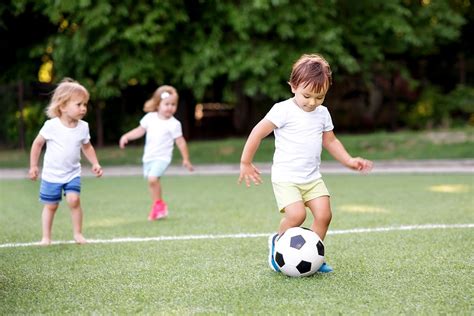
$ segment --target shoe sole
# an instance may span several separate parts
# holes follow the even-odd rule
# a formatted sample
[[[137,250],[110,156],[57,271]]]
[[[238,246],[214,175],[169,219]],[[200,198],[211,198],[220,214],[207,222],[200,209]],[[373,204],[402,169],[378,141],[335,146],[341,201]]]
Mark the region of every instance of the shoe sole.
[[[274,249],[275,241],[278,235],[276,234],[269,236],[268,241],[268,246],[269,250],[268,261],[269,266],[273,272],[280,272],[276,263],[273,258]]]
[[[321,266],[320,269],[319,269],[315,272],[320,273],[326,274],[328,273],[332,273],[334,270],[331,268],[327,268],[326,266],[323,270],[319,270],[324,266]]]
[[[167,210],[161,214],[158,214],[156,217],[156,219],[163,219],[167,217],[168,215],[168,210]]]

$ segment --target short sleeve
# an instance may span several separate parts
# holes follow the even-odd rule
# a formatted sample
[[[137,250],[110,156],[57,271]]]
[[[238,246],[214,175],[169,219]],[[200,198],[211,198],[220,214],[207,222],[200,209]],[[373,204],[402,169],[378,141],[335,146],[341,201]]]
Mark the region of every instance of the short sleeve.
[[[46,140],[50,140],[52,137],[53,133],[52,122],[51,120],[47,120],[44,124],[42,128],[40,129],[39,134],[40,135]]]
[[[176,139],[182,136],[182,127],[181,123],[177,120],[176,121],[171,132],[172,134],[173,139]]]
[[[334,127],[331,116],[326,107],[325,109],[325,113],[324,126],[323,128],[325,132],[331,131],[335,128]]]
[[[150,120],[150,116],[149,113],[147,114],[141,119],[139,123],[141,127],[144,127],[142,128],[147,129],[149,125]]]
[[[274,105],[266,115],[264,118],[268,120],[274,124],[277,128],[281,128],[285,123],[287,115],[286,116],[288,108],[285,103],[281,102],[283,103],[278,103]]]
[[[82,129],[83,137],[82,143],[85,144],[89,143],[91,136],[90,138],[89,126],[87,122],[83,121],[83,125]]]

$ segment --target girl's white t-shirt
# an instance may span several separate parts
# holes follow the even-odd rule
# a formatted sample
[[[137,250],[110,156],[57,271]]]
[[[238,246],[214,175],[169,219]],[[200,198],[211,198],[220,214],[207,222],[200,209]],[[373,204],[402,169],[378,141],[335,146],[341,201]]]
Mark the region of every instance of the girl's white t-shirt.
[[[46,141],[46,150],[43,161],[42,178],[43,180],[54,183],[66,183],[81,175],[81,166],[80,162],[81,156],[81,149],[83,144],[87,144],[90,140],[89,127],[87,122],[79,120],[77,126],[73,128],[68,127],[62,124],[59,118],[56,117],[45,122],[39,133]]]
[[[140,124],[146,131],[146,138],[143,158],[143,162],[147,162],[155,160],[160,160],[168,162],[171,162],[174,144],[174,140],[182,136],[182,127],[180,122],[176,118],[172,117],[168,119],[160,119],[157,112],[149,112],[140,120]]]
[[[275,139],[275,150],[273,160],[271,177],[273,182],[288,182],[300,184],[311,182],[322,177],[319,168],[321,162],[322,140],[323,132],[331,131],[334,128],[330,114],[328,110],[325,106],[321,105],[311,112],[307,112],[303,110],[294,103],[293,99],[289,99],[275,104],[265,117],[277,127],[274,131]]]

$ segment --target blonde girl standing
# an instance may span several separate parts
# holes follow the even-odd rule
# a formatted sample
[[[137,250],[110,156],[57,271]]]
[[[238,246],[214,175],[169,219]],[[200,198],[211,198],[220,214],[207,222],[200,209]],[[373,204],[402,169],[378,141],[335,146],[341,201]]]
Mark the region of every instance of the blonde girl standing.
[[[103,172],[97,158],[95,150],[90,141],[89,128],[88,123],[81,119],[87,114],[87,106],[89,99],[89,93],[82,85],[72,79],[66,78],[55,89],[46,113],[50,119],[46,121],[33,142],[30,154],[30,163],[29,176],[31,180],[37,180],[39,173],[38,163],[42,148],[46,143],[46,151],[44,157],[39,198],[44,205],[42,213],[42,236],[41,245],[51,245],[51,237],[53,220],[63,194],[66,196],[66,200],[71,211],[73,230],[73,236],[76,243],[81,244],[86,243],[82,230],[83,213],[80,202],[81,180],[81,150],[92,165],[92,171],[98,177],[102,176]]]

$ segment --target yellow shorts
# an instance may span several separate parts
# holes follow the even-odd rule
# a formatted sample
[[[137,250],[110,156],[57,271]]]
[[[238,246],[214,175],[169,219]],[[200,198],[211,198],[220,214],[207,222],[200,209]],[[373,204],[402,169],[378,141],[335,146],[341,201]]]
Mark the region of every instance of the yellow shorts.
[[[278,207],[279,211],[283,213],[285,207],[291,204],[302,200],[304,204],[305,203],[313,199],[323,196],[330,196],[329,192],[323,180],[322,179],[318,179],[312,182],[304,184],[298,184],[287,182],[272,182],[275,197]]]

